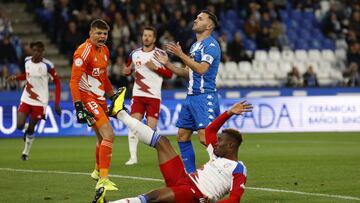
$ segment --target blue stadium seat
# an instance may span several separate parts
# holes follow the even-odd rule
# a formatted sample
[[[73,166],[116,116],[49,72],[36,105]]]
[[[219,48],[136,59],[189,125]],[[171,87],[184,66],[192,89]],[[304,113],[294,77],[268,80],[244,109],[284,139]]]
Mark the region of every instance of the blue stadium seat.
[[[298,39],[295,43],[295,49],[300,50],[308,50],[309,48],[308,41],[307,41],[303,39]]]
[[[229,9],[231,10],[228,10],[225,14],[226,19],[238,19],[238,18],[237,14],[235,10]]]
[[[284,21],[289,18],[288,12],[285,10],[280,10],[279,13],[282,21]]]
[[[322,46],[321,41],[317,40],[318,39],[314,39],[310,41],[309,45],[310,49],[322,49]]]
[[[297,21],[301,21],[302,19],[302,12],[297,10],[293,10],[291,13],[291,18]]]
[[[255,51],[256,49],[256,43],[252,40],[247,39],[243,41],[244,43],[244,45],[246,50]]]
[[[303,39],[307,41],[309,41],[313,38],[309,31],[306,29],[300,29],[302,28],[298,29],[297,34],[298,32],[298,37]]]
[[[294,29],[288,29],[287,32],[287,36],[289,40],[293,42],[296,41],[298,37],[297,34]]]
[[[335,48],[335,44],[331,39],[325,38],[322,42],[322,48],[325,49],[330,49],[334,51],[335,51],[336,47]]]

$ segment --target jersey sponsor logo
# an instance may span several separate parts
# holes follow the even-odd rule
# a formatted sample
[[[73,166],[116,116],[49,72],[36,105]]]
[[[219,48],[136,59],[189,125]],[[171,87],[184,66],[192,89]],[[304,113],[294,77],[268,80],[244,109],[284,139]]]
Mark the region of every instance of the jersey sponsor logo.
[[[211,47],[212,46],[216,47],[217,46],[213,43],[209,43],[211,44],[209,46]]]
[[[137,61],[135,62],[136,66],[141,66],[141,61]]]
[[[81,58],[77,58],[77,60],[76,58],[74,62],[75,66],[79,67],[83,65],[83,60]]]
[[[94,68],[92,72],[92,76],[99,76],[100,74],[100,68]]]

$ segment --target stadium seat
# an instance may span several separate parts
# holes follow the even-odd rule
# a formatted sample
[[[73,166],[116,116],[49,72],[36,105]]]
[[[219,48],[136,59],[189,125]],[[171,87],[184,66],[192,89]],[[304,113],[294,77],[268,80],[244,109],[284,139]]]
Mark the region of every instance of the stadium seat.
[[[336,47],[336,49],[346,49],[344,50],[348,49],[348,45],[345,39],[337,39],[335,43]]]
[[[271,49],[268,53],[269,59],[272,61],[277,61],[281,60],[281,55],[279,50],[277,49]]]
[[[224,68],[226,72],[232,72],[237,71],[237,66],[236,62],[230,61],[229,62],[225,62],[224,64]]]
[[[268,60],[268,55],[266,51],[262,50],[256,50],[255,53],[255,60],[262,61],[264,61]]]
[[[301,38],[299,40],[298,38],[296,42],[295,43],[295,48],[301,50],[308,50],[309,48],[308,41],[305,40]]]
[[[245,49],[248,50],[252,51],[252,52],[256,51],[256,44],[253,40],[247,39],[243,41],[244,43]]]
[[[252,70],[251,63],[247,61],[240,61],[238,64],[239,74],[245,73],[249,73],[253,71]]]
[[[340,60],[345,61],[347,56],[346,56],[347,54],[345,49],[336,49],[335,54],[336,58]]]
[[[294,52],[291,50],[283,50],[281,54],[282,54],[282,59],[286,61],[290,61],[294,60],[295,56],[294,57]]]
[[[308,59],[307,51],[303,50],[296,50],[295,53],[295,58],[300,61],[307,61]]]
[[[330,2],[327,0],[322,0],[320,3],[320,8],[322,13],[325,14],[330,8]]]
[[[334,62],[336,59],[334,52],[332,50],[326,49],[327,50],[323,50],[322,53],[322,58],[327,61],[332,62]]]
[[[262,72],[266,71],[266,66],[265,68],[266,61],[261,61],[255,60],[253,61],[252,62],[252,69],[253,71],[261,73]]]
[[[308,56],[310,60],[315,61],[320,61],[322,58],[321,52],[319,50],[315,49],[312,49],[308,51]]]
[[[290,70],[291,71],[292,66],[290,62],[281,62],[279,65],[279,71],[277,72],[282,72],[287,74]]]
[[[324,38],[322,42],[322,45],[323,49],[328,49],[335,50],[336,46],[335,48],[335,44],[331,39],[325,38]]]
[[[279,71],[278,62],[276,61],[267,61],[265,65],[266,72],[264,73],[274,73]]]
[[[290,64],[293,64],[291,65],[297,67],[300,73],[301,74],[305,73],[307,69],[306,64],[304,61],[294,61]]]

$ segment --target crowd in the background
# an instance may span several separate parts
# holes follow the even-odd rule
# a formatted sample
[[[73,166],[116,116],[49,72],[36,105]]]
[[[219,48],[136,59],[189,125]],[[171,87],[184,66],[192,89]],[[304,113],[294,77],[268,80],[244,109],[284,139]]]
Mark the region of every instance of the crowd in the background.
[[[140,33],[144,25],[153,25],[158,31],[157,45],[161,48],[165,43],[172,41],[178,41],[185,52],[189,51],[190,46],[194,40],[194,35],[191,29],[193,21],[200,10],[207,9],[215,13],[220,20],[220,25],[214,34],[220,44],[222,51],[222,61],[251,61],[253,57],[253,51],[259,49],[268,50],[275,47],[279,49],[288,48],[293,46],[287,36],[287,26],[279,14],[286,10],[312,12],[316,14],[316,18],[324,35],[333,40],[341,38],[346,40],[348,47],[347,59],[349,64],[353,62],[360,66],[360,47],[359,43],[360,25],[360,4],[358,0],[332,1],[327,12],[322,13],[320,8],[323,1],[317,0],[296,0],[292,1],[284,0],[196,0],[192,1],[186,0],[97,0],[78,0],[74,1],[66,0],[27,0],[27,12],[34,13],[37,21],[48,35],[52,42],[58,46],[61,53],[67,56],[71,63],[73,50],[88,37],[89,23],[96,18],[104,19],[111,27],[109,34],[108,44],[111,54],[111,59],[113,66],[111,70],[113,82],[123,81],[121,65],[125,63],[130,52],[141,45]],[[0,36],[7,36],[12,32],[10,19],[0,13],[0,34],[2,29],[6,33]],[[12,51],[0,52],[0,62],[4,57],[19,65],[22,53],[14,48],[9,48],[17,53],[16,59],[9,55]],[[8,38],[2,37],[0,46],[8,46]],[[183,81],[178,81],[174,83],[183,87]],[[165,86],[171,84],[164,82]]]

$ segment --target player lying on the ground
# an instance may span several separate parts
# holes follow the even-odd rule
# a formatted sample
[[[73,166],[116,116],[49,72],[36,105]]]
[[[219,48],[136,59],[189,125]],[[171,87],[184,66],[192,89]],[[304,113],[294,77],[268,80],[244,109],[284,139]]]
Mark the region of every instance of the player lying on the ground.
[[[123,110],[123,98],[117,97],[112,103],[109,111],[112,116],[117,118],[126,124],[133,131],[140,141],[156,149],[161,171],[164,177],[166,187],[154,190],[148,193],[131,198],[121,199],[113,203],[126,203],[131,202],[135,203],[156,202],[201,202],[205,201],[232,202],[239,202],[244,190],[244,186],[246,182],[246,169],[243,163],[238,160],[238,151],[239,147],[242,142],[242,137],[240,132],[234,129],[226,129],[222,131],[219,137],[217,137],[217,132],[226,121],[233,115],[240,115],[245,112],[251,112],[253,107],[245,101],[239,102],[235,104],[213,121],[205,130],[206,146],[210,157],[209,161],[195,172],[191,174],[187,174],[184,169],[184,165],[167,138],[160,135],[149,127],[137,120],[131,117],[127,112]],[[104,188],[99,188],[93,202],[106,202],[104,199],[106,191]],[[220,199],[230,192],[229,197],[223,200],[217,201]]]

